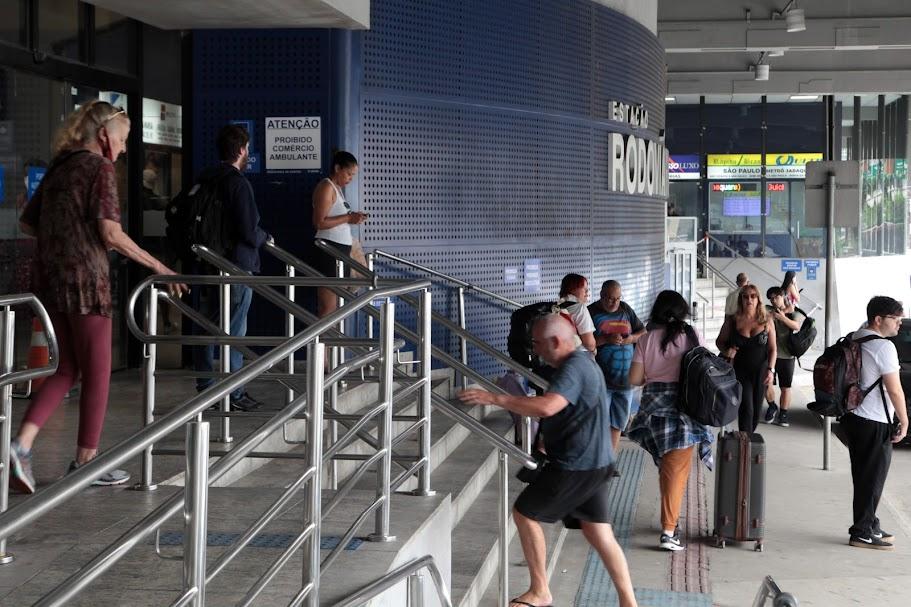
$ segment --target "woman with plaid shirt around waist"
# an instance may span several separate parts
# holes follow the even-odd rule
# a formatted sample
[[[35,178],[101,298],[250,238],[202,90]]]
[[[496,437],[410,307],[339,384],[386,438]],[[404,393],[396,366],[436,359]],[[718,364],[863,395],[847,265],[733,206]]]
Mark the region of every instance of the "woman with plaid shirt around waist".
[[[681,503],[690,471],[693,452],[697,446],[701,461],[711,470],[713,466],[712,446],[713,438],[710,429],[677,409],[677,397],[679,372],[683,355],[697,344],[703,345],[702,337],[685,321],[689,315],[689,306],[682,296],[675,291],[665,290],[658,295],[652,309],[646,333],[637,343],[630,370],[630,382],[634,385],[644,385],[639,412],[635,416],[627,433],[628,437],[650,453],[659,469],[662,532],[659,539],[659,548],[675,551],[684,549],[677,530]]]

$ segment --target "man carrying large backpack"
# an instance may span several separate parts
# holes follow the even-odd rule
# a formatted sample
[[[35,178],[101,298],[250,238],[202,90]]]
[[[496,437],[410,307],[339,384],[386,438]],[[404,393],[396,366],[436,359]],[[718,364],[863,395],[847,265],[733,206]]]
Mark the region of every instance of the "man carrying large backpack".
[[[899,376],[899,362],[895,345],[885,338],[897,335],[903,314],[901,303],[889,297],[875,296],[867,304],[867,325],[852,335],[851,339],[874,338],[861,344],[860,387],[869,391],[858,406],[841,417],[841,425],[844,430],[850,455],[854,490],[853,505],[853,524],[849,530],[851,546],[883,550],[893,550],[892,535],[881,529],[876,513],[891,462],[892,444],[902,441],[908,430],[908,417]],[[897,425],[892,421],[898,415]]]
[[[259,249],[271,238],[259,225],[260,217],[251,184],[243,174],[249,160],[249,135],[244,127],[237,125],[225,125],[218,133],[216,142],[220,163],[203,171],[190,191],[197,196],[208,196],[216,204],[210,204],[208,213],[221,213],[222,217],[208,217],[212,225],[224,225],[224,234],[212,237],[213,242],[223,246],[226,258],[242,269],[252,273],[260,271]],[[245,285],[232,285],[230,292],[230,336],[246,336],[247,318],[252,298],[252,288]],[[192,289],[194,307],[213,321],[219,322],[218,287]],[[209,372],[213,371],[215,345],[194,347],[194,367],[196,371]],[[231,394],[231,409],[246,411],[259,407],[260,403],[248,395],[242,386]],[[212,274],[212,267],[195,259],[190,259],[191,273]],[[237,349],[231,348],[230,368],[233,373],[242,366],[243,357]],[[196,386],[198,391],[204,390],[214,383],[214,378],[198,377]],[[196,229],[197,234],[212,232],[205,229]]]

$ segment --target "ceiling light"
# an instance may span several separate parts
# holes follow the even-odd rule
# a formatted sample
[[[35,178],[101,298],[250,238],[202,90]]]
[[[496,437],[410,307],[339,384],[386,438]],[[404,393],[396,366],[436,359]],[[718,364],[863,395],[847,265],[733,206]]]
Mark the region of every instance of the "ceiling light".
[[[754,67],[755,72],[754,75],[754,79],[758,81],[765,81],[769,80],[770,68],[769,64],[756,64]]]
[[[670,103],[672,103],[676,101],[676,97],[672,96],[666,96],[665,98],[665,102]]]
[[[789,101],[815,101],[819,99],[819,95],[815,94],[795,94],[789,96]]]
[[[787,32],[800,32],[806,30],[805,16],[804,9],[789,9],[785,16],[787,28]]]

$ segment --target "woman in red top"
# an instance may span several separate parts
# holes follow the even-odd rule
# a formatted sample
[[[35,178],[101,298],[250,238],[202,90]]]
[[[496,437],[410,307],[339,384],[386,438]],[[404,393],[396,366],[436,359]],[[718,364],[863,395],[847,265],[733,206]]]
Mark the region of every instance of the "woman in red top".
[[[32,288],[49,312],[59,342],[60,358],[57,373],[47,380],[33,398],[11,450],[12,485],[27,494],[35,491],[35,482],[31,470],[31,447],[41,428],[60,404],[66,393],[81,375],[80,414],[76,458],[70,465],[70,471],[96,456],[107,405],[111,368],[112,304],[108,250],[114,250],[160,274],[175,274],[140,247],[122,231],[114,163],[125,148],[131,124],[124,111],[102,101],[91,101],[70,115],[56,135],[53,163],[19,219],[22,231],[38,239],[33,265]],[[114,470],[97,480],[96,484],[112,485],[126,482],[130,478],[126,472]],[[178,294],[186,290],[185,285],[171,285],[171,293]]]

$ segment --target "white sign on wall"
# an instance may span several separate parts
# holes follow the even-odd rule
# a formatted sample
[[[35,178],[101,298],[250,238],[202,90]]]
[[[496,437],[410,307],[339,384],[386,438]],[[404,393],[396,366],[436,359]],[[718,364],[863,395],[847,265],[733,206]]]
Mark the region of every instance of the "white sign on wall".
[[[308,117],[273,117],[265,119],[265,145],[266,171],[297,170],[319,170],[321,166],[321,119],[317,115]]]
[[[180,105],[172,104],[149,98],[143,98],[143,115],[142,134],[143,142],[149,144],[156,144],[180,148],[182,144],[182,109]]]

